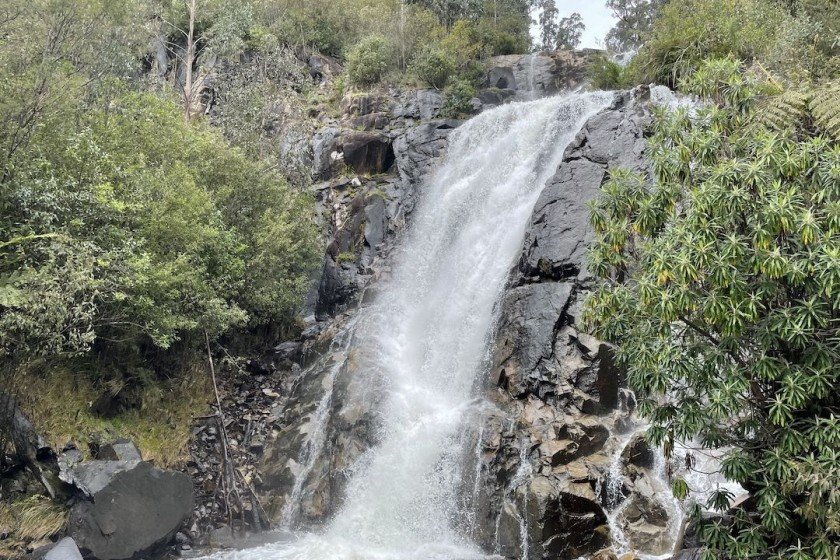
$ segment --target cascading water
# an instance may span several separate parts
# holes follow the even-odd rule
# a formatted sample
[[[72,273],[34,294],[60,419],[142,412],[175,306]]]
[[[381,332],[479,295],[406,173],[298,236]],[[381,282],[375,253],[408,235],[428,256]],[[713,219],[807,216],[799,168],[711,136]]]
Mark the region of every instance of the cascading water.
[[[526,225],[544,183],[556,171],[566,147],[589,117],[609,104],[613,95],[590,93],[508,104],[482,113],[451,133],[446,161],[424,182],[411,226],[395,258],[394,274],[382,287],[378,301],[361,312],[353,337],[368,362],[359,371],[385,390],[376,445],[363,455],[354,468],[343,507],[320,533],[305,535],[293,540],[219,556],[254,560],[287,558],[306,559],[461,559],[486,557],[467,538],[470,515],[460,498],[466,438],[462,438],[471,410],[480,405],[478,383],[486,362],[498,303],[512,265],[520,250]],[[318,442],[310,442],[307,453],[318,448]]]

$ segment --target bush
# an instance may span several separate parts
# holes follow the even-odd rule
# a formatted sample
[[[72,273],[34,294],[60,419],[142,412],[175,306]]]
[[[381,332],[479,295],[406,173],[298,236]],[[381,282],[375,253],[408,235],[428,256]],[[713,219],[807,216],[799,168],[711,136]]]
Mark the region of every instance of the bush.
[[[593,60],[587,68],[587,77],[592,88],[599,90],[614,90],[624,88],[627,84],[627,80],[625,68],[603,55],[601,55]]]
[[[701,65],[694,76],[684,81],[684,92],[707,98],[707,104],[694,115],[684,109],[658,113],[649,143],[652,176],[614,168],[591,212],[596,237],[589,254],[589,267],[600,280],[586,304],[585,315],[598,336],[617,345],[616,355],[637,395],[639,412],[652,423],[647,436],[670,457],[677,442],[692,442],[723,454],[719,473],[749,491],[750,499],[732,509],[731,494],[721,486],[703,505],[729,514],[726,522],[703,520],[701,508],[694,508],[704,542],[703,559],[734,558],[836,559],[840,540],[840,468],[840,394],[840,348],[836,339],[840,323],[840,223],[837,204],[840,150],[833,138],[821,135],[811,123],[834,117],[806,107],[805,115],[780,128],[756,123],[765,111],[766,84],[746,74],[737,61],[728,58]],[[674,495],[683,500],[692,492],[682,477],[674,479]],[[686,464],[688,457],[672,458]]]
[[[394,61],[393,50],[385,38],[380,35],[372,35],[363,39],[354,47],[349,52],[346,59],[348,76],[354,84],[362,86],[378,83]]]
[[[449,78],[455,72],[455,63],[454,58],[444,51],[438,48],[425,48],[414,61],[412,68],[415,74],[425,83],[435,88],[440,89],[445,86]]]
[[[634,79],[641,83],[653,82],[675,86],[682,78],[691,74],[705,58],[732,56],[749,62],[766,54],[774,45],[779,28],[791,17],[769,0],[671,0],[663,9],[654,26],[651,39],[642,47],[632,64]]]
[[[445,89],[444,94],[444,102],[440,113],[444,116],[456,118],[473,112],[471,101],[476,96],[476,90],[469,82],[462,80],[457,80]]]

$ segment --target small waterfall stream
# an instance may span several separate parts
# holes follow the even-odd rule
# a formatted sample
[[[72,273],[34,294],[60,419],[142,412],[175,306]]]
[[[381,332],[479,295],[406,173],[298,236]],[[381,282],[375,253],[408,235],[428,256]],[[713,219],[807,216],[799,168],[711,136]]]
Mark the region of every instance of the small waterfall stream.
[[[384,391],[375,446],[364,453],[353,470],[343,506],[322,531],[254,549],[223,554],[216,557],[258,560],[289,558],[304,560],[341,559],[449,559],[488,558],[468,538],[471,512],[464,511],[462,470],[469,438],[462,437],[470,418],[478,418],[480,376],[484,369],[501,296],[512,264],[520,252],[527,222],[545,181],[555,172],[565,149],[588,118],[609,104],[613,94],[582,93],[504,105],[480,114],[451,133],[446,159],[421,187],[420,203],[395,258],[392,278],[384,283],[374,304],[361,310],[352,338],[368,361],[359,371]],[[298,479],[307,477],[324,434],[317,422],[330,407],[331,394],[328,388],[314,415],[314,424],[301,455]],[[297,504],[289,503],[287,524],[293,524]],[[302,483],[296,481],[291,500],[298,500]]]

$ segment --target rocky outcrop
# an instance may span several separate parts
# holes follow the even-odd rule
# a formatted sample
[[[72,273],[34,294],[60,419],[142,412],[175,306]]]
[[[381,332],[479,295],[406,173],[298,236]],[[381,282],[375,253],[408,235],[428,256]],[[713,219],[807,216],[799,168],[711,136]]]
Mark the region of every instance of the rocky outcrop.
[[[592,554],[612,543],[612,532],[621,531],[631,547],[648,554],[663,554],[672,543],[670,512],[660,497],[667,495],[656,474],[652,451],[632,435],[634,400],[624,389],[624,373],[616,366],[611,347],[579,330],[580,307],[592,280],[586,269],[586,249],[592,239],[587,202],[595,197],[614,165],[644,170],[644,130],[650,116],[644,89],[620,95],[610,108],[590,119],[567,149],[560,167],[540,195],[527,231],[520,260],[503,299],[489,381],[492,388],[489,394],[508,420],[489,422],[482,434],[477,469],[484,495],[475,498],[482,519],[495,520],[502,533],[478,532],[483,545],[513,559],[520,557],[527,542],[529,558],[570,559]],[[514,520],[520,530],[503,530]]]
[[[576,51],[568,50],[520,55],[503,55],[490,58],[487,62],[488,69],[484,84],[486,89],[509,93],[501,95],[506,97],[515,93],[524,94],[530,97],[539,97],[579,87],[584,83],[588,66],[601,51],[586,49]],[[488,101],[479,97],[486,105],[499,104]]]

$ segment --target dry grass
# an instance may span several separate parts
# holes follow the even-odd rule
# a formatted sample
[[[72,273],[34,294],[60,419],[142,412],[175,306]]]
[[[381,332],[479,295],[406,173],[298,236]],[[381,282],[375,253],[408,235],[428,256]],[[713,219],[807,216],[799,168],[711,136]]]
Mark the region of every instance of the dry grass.
[[[12,509],[17,522],[16,536],[21,539],[29,541],[38,541],[46,539],[58,533],[64,528],[67,518],[67,511],[53,502],[49,498],[42,496],[31,496],[12,505]]]
[[[132,439],[138,446],[144,458],[162,467],[176,467],[188,459],[188,445],[194,417],[207,413],[212,391],[206,366],[200,362],[194,362],[176,375],[173,379],[156,382],[148,386],[140,394],[134,408],[113,418],[102,418],[92,412],[91,405],[106,388],[96,386],[89,376],[67,370],[53,370],[49,376],[29,374],[24,377],[21,394],[26,395],[21,403],[40,432],[54,448],[60,449],[69,441],[75,441],[84,452],[86,443],[95,434]]]

